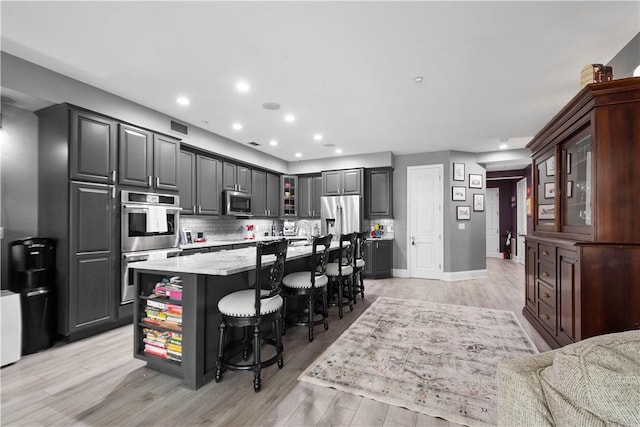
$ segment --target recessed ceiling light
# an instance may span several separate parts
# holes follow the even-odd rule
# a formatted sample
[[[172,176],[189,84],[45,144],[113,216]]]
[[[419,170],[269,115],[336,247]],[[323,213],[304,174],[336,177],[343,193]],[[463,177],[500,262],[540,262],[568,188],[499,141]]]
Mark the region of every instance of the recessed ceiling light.
[[[279,143],[275,140],[270,140],[270,145],[273,146],[277,146],[278,144]]]
[[[232,128],[233,126],[233,129],[237,130],[241,130],[243,127],[241,123],[235,122],[237,123],[233,123]]]
[[[508,144],[501,144],[499,147],[499,149],[503,150],[508,148]]]
[[[335,150],[335,153],[338,154],[342,154],[343,150],[339,148]]]
[[[295,116],[291,114],[287,114],[286,116],[285,114],[284,120],[289,123],[291,123],[295,121]]]
[[[241,81],[236,84],[236,89],[240,92],[245,93],[249,91],[250,90],[250,86],[247,82],[243,81]]]
[[[300,158],[298,157],[302,157],[302,153],[298,152],[296,152],[295,155],[295,157]]]
[[[178,104],[183,105],[185,106],[190,104],[190,100],[187,97],[181,96],[177,98],[176,101]]]
[[[320,134],[315,134],[313,137],[314,140],[317,141],[321,141],[323,138],[324,137]]]
[[[280,105],[274,102],[266,102],[262,104],[262,106],[263,108],[269,110],[276,110],[280,109]]]
[[[423,77],[422,76],[418,76],[414,78],[415,82],[419,83],[423,81]]]

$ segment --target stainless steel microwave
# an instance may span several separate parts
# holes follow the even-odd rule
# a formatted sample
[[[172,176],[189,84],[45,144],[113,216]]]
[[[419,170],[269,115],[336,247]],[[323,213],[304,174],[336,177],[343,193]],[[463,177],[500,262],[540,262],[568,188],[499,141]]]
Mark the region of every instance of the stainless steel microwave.
[[[247,193],[225,190],[224,193],[224,212],[226,215],[243,216],[252,216],[251,203],[251,195]]]

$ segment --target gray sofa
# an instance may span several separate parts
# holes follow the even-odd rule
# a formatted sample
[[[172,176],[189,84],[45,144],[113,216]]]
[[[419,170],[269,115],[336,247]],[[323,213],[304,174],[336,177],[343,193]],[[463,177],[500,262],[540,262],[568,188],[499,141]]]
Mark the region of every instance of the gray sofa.
[[[609,334],[594,337],[548,352],[506,361],[499,364],[497,373],[498,385],[498,426],[640,426],[640,330]]]

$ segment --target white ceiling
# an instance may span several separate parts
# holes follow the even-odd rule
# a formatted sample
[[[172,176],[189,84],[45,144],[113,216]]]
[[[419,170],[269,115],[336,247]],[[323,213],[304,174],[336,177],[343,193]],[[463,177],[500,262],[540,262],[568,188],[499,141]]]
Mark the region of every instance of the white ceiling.
[[[288,161],[332,157],[337,147],[346,155],[390,151],[397,155],[444,150],[478,152],[495,151],[506,138],[510,149],[521,148],[579,89],[580,70],[587,63],[607,63],[640,29],[640,2],[579,1],[559,2],[211,2],[137,2],[15,2],[2,0],[2,50],[22,58],[244,144],[254,141],[260,144],[257,149]],[[242,79],[250,83],[251,90],[243,95],[235,90],[235,83]],[[283,107],[277,111],[265,110],[261,104],[274,101]],[[186,108],[175,103],[179,95],[189,96],[191,103]],[[283,116],[290,112],[297,117],[293,124],[284,123]],[[242,131],[232,130],[233,121],[243,123]],[[314,132],[323,134],[323,142],[313,141]],[[276,148],[269,145],[271,138],[280,142]],[[416,84],[416,75],[425,79]]]

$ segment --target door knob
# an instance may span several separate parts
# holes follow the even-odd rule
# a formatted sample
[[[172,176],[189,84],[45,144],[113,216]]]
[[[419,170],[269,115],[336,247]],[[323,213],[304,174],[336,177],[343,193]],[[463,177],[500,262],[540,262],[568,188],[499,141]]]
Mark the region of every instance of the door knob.
[[[411,244],[414,245],[415,245],[415,237],[413,236],[411,236]]]

